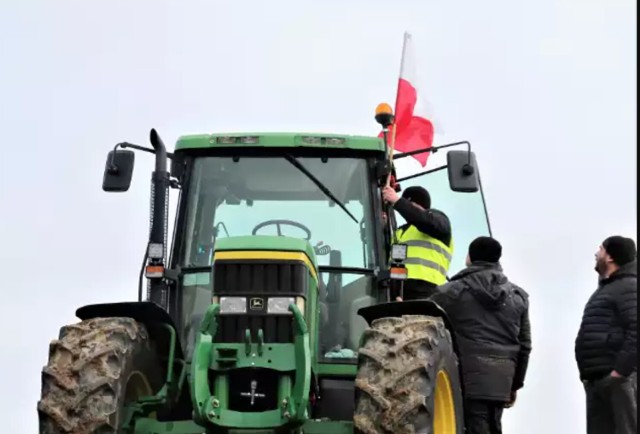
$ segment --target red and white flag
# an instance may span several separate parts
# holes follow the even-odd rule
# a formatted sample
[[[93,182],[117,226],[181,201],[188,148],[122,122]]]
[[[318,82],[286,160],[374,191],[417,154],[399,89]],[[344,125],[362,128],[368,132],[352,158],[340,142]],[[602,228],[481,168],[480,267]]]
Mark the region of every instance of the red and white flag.
[[[432,111],[425,98],[420,95],[417,86],[415,55],[412,39],[410,33],[405,33],[401,61],[400,75],[398,84],[395,108],[395,122],[389,129],[390,146],[395,150],[401,152],[408,152],[432,146],[435,132],[442,133],[440,125],[436,123]],[[430,152],[412,155],[423,167],[426,165]]]

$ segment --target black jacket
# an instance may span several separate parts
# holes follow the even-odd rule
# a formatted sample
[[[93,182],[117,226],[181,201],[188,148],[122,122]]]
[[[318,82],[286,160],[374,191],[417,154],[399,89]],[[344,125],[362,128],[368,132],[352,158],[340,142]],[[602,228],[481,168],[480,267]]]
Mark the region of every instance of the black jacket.
[[[598,288],[589,299],[584,310],[582,321],[575,343],[575,355],[581,380],[593,380],[604,377],[614,370],[626,377],[637,369],[637,262],[635,261],[622,267],[608,278],[601,280]]]
[[[521,288],[510,282],[504,274],[499,264],[476,262],[451,278],[450,282],[441,286],[436,294],[430,298],[440,305],[446,312],[454,329],[460,355],[466,398],[491,400],[505,402],[510,400],[511,392],[519,389],[523,386],[531,350],[531,336],[528,309],[528,294]]]
[[[408,199],[400,198],[394,205],[394,209],[404,218],[407,223],[399,228],[405,229],[412,225],[416,227],[421,232],[433,237],[447,245],[451,242],[452,234],[451,224],[447,216],[442,212],[433,208],[423,211],[413,205]]]

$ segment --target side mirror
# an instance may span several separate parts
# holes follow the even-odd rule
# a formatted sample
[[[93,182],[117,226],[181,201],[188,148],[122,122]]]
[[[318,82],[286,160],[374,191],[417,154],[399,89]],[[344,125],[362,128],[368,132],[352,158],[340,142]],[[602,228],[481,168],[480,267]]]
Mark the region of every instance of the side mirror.
[[[105,167],[102,187],[105,192],[126,192],[129,188],[131,184],[133,170],[134,166],[135,156],[134,152],[130,150],[114,150],[109,152]]]
[[[477,160],[474,153],[469,151],[455,150],[447,152],[447,167],[450,187],[452,191],[471,193],[479,191],[479,181]]]

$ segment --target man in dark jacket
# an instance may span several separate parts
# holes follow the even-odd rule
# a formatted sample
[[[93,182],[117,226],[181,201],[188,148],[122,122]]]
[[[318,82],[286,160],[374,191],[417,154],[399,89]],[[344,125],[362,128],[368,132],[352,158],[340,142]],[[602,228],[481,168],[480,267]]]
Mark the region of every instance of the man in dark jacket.
[[[464,383],[465,413],[467,434],[500,434],[503,408],[513,405],[518,390],[523,387],[531,348],[531,336],[528,309],[528,294],[521,288],[510,282],[503,273],[500,263],[502,248],[498,241],[490,237],[479,237],[470,244],[465,269],[452,277],[450,282],[440,287],[438,293],[430,298],[445,310],[455,331],[459,351]]]
[[[575,355],[581,379],[584,384],[587,400],[587,434],[629,434],[637,432],[637,246],[633,240],[619,236],[611,236],[604,241],[596,254],[596,270],[600,277],[599,287],[590,298],[585,307],[581,325],[575,343]]]
[[[382,190],[383,197],[407,222],[396,230],[397,243],[408,245],[407,258],[404,262],[408,272],[408,278],[403,284],[404,300],[426,298],[435,293],[437,286],[446,282],[448,271],[453,253],[453,244],[451,224],[447,216],[443,212],[431,207],[431,200],[429,192],[425,188],[418,186],[413,186],[404,190],[401,199],[393,188],[387,187]]]

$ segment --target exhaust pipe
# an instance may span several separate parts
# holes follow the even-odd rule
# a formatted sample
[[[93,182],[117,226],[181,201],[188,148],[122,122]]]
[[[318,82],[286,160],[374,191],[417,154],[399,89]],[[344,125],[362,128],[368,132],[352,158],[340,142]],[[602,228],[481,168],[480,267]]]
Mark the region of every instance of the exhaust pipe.
[[[167,152],[164,143],[155,129],[150,130],[150,142],[155,151],[155,169],[151,177],[150,229],[147,256],[146,276],[148,279],[147,300],[155,303],[168,310],[168,288],[163,278],[165,266],[165,261],[167,257],[168,215],[170,180],[170,175],[167,169]]]

